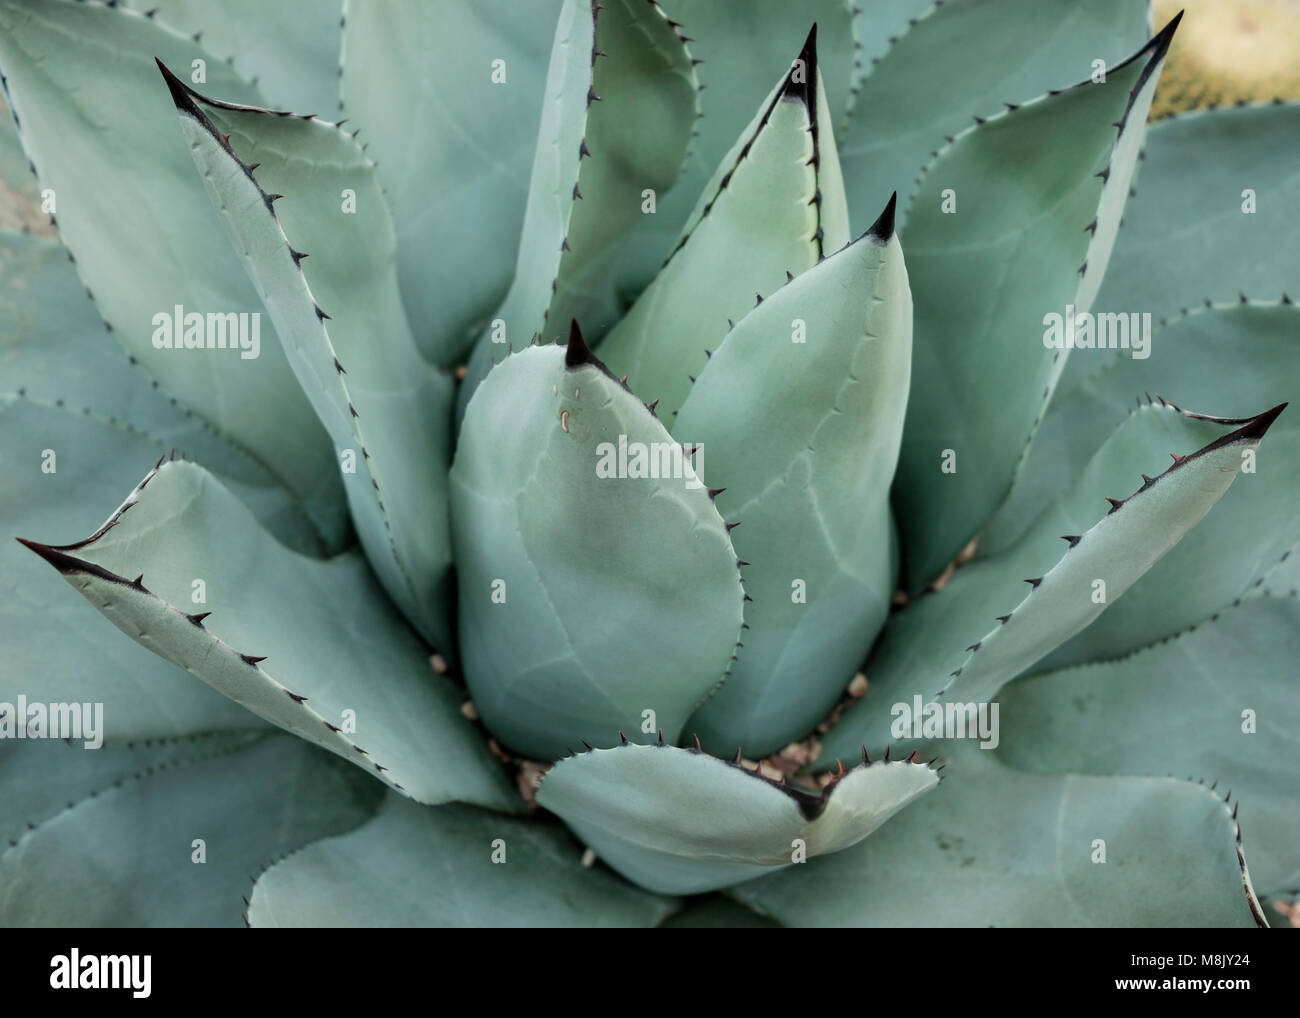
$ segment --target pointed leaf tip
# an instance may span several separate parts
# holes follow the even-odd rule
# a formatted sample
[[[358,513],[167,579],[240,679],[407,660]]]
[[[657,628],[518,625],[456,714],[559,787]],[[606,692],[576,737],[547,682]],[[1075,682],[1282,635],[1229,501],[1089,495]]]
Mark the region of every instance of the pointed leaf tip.
[[[175,106],[180,110],[198,116],[200,112],[194,100],[195,93],[171,71],[159,58],[155,56],[155,61],[168,87]]]
[[[572,368],[590,363],[595,359],[583,338],[576,319],[572,319],[569,337],[566,350],[565,363],[566,368]]]
[[[816,105],[815,83],[817,74],[817,52],[816,47],[817,25],[814,23],[786,78],[781,98],[801,102],[811,109]],[[797,76],[792,72],[802,64],[803,75]]]
[[[1181,9],[1152,39],[1149,44],[1155,61],[1162,58],[1168,50],[1185,11]]]
[[[1259,442],[1277,418],[1290,403],[1284,402],[1248,420],[1243,426],[1189,455],[1181,456],[1171,453],[1174,460],[1174,468],[1179,467],[1191,460],[1202,456],[1229,445],[1242,443]]]
[[[1283,402],[1258,416],[1229,437],[1234,437],[1238,440],[1253,439],[1261,438],[1269,429],[1278,416],[1285,410],[1290,402]]]
[[[893,237],[894,233],[897,192],[895,190],[878,218],[866,232],[866,236],[877,242],[883,246]]]

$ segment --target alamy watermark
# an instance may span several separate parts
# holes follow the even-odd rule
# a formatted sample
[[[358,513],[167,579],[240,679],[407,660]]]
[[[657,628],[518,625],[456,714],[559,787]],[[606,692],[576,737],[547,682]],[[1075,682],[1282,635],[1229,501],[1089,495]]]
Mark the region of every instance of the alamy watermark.
[[[684,480],[686,488],[703,488],[703,443],[685,447],[675,442],[630,442],[626,434],[619,434],[617,442],[600,442],[596,448],[596,477],[604,479],[647,478]]]
[[[895,703],[891,709],[891,736],[895,739],[980,739],[980,749],[994,750],[1000,742],[999,725],[999,706],[996,702],[984,703],[924,701],[922,696],[916,694],[910,704],[903,702]]]
[[[45,739],[82,740],[86,749],[99,749],[104,744],[103,703],[28,702],[25,694],[19,694],[16,703],[0,702],[0,739]]]
[[[51,958],[50,985],[52,989],[118,989],[131,990],[134,998],[141,999],[148,998],[151,993],[151,955],[104,955],[88,954],[83,956],[78,948],[72,948],[67,955],[59,954]]]
[[[1067,305],[1064,314],[1049,312],[1043,316],[1043,345],[1049,349],[1119,349],[1130,350],[1133,359],[1147,359],[1151,352],[1151,312],[1123,312],[1076,312],[1075,305]]]
[[[183,305],[176,304],[171,312],[157,312],[152,319],[153,327],[152,344],[155,349],[224,349],[239,350],[241,359],[256,359],[260,354],[260,312],[210,312],[205,314],[195,311],[186,312]]]

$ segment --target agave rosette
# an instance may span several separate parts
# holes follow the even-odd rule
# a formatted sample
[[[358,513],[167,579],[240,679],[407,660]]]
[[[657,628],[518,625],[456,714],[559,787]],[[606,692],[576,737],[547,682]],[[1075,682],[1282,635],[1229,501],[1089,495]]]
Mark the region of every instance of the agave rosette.
[[[1146,122],[1177,19],[1152,34],[1146,4],[1132,0],[906,0],[881,11],[832,0],[802,4],[640,0],[354,4],[225,2],[221,19],[184,1],[0,0],[0,69],[14,124],[0,151],[16,221],[4,223],[2,509],[6,529],[89,600],[99,620],[16,543],[5,551],[0,703],[102,704],[103,749],[42,739],[0,743],[0,913],[8,924],[629,925],[779,922],[795,925],[1253,925],[1299,881],[1294,689],[1300,435],[1281,412],[1300,373],[1294,336],[1296,105],[1258,104]],[[1133,324],[1124,349],[1063,349],[1043,332],[1054,314]],[[984,742],[896,722],[914,704],[918,715],[999,718]],[[1248,872],[1235,802],[1246,802]]]

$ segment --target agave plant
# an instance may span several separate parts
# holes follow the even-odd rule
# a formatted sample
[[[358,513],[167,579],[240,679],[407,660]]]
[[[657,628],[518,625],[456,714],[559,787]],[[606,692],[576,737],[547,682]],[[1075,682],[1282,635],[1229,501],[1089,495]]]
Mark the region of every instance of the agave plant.
[[[1156,33],[1139,0],[814,0],[487,0],[338,5],[0,0],[0,69],[15,128],[4,137],[2,522],[105,617],[99,620],[18,544],[8,545],[0,623],[0,914],[7,925],[654,925],[1254,925],[1300,881],[1295,654],[1300,431],[1278,416],[1300,377],[1295,317],[1297,105],[1255,104],[1146,122],[1177,18]]]

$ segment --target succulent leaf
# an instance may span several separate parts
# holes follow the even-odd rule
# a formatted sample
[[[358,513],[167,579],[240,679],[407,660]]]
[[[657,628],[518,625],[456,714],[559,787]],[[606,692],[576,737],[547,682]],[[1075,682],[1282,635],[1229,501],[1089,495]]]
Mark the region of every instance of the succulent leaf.
[[[102,527],[83,542],[57,547],[25,541],[123,632],[261,717],[339,755],[421,802],[441,802],[456,798],[504,809],[518,808],[518,800],[470,724],[459,714],[460,698],[451,683],[431,672],[426,651],[390,610],[359,553],[353,551],[329,561],[310,560],[286,550],[265,533],[238,500],[207,472],[188,463],[169,463],[150,472]],[[201,580],[204,600],[195,602],[196,582]]]
[[[547,77],[547,63],[562,0],[441,0],[395,4],[345,2],[340,108],[378,163],[397,233],[399,274],[403,299],[419,349],[439,364],[452,364],[467,351],[479,329],[509,289],[524,214]]]
[[[0,231],[0,356],[5,366],[0,401],[24,398],[34,409],[12,411],[14,424],[4,432],[2,454],[14,474],[41,478],[36,490],[5,490],[14,508],[4,517],[16,532],[25,532],[27,519],[47,521],[58,511],[49,488],[57,486],[70,509],[91,505],[92,516],[68,523],[70,534],[84,533],[102,511],[93,502],[105,482],[112,486],[100,506],[120,495],[119,449],[143,450],[133,460],[146,463],[171,449],[184,449],[219,473],[278,539],[303,553],[322,554],[322,539],[304,508],[262,464],[197,415],[168,398],[142,368],[105,334],[99,317],[63,247],[52,237]],[[63,458],[64,472],[41,473],[38,454],[47,447]],[[84,419],[40,426],[19,423],[64,414]],[[70,457],[74,457],[77,471],[69,476]]]
[[[659,728],[675,741],[695,707],[721,683],[732,658],[742,622],[743,591],[728,528],[679,447],[653,413],[590,355],[576,329],[567,346],[533,347],[510,356],[492,371],[469,403],[451,473],[453,540],[458,565],[460,640],[467,681],[479,714],[503,742],[535,758],[556,757],[580,739],[604,746],[617,741],[620,728],[632,738],[649,740]],[[612,461],[624,445],[625,471]],[[655,712],[648,734],[644,711]]]
[[[344,5],[341,0],[278,0],[273,4],[258,0],[221,0],[216,6],[208,0],[127,0],[126,5],[193,39],[197,34],[205,49],[231,64],[238,73],[257,84],[263,93],[287,109],[331,115],[339,104],[340,19]]]
[[[933,0],[896,0],[892,3],[857,6],[852,7],[852,27],[855,49],[851,77],[850,95],[845,106],[852,106],[862,81],[873,71],[874,65],[897,44],[900,38],[923,18],[937,12],[944,4]]]
[[[452,380],[419,358],[403,314],[394,267],[395,240],[372,164],[349,135],[322,121],[215,102],[193,92],[160,64],[174,99],[189,148],[223,224],[274,321],[293,370],[334,442],[350,506],[363,546],[387,590],[411,622],[433,644],[450,652],[450,549],[446,502]],[[275,207],[271,196],[284,194],[286,202]]]
[[[770,91],[774,72],[790,61],[792,43],[806,35],[813,23],[821,27],[817,61],[820,68],[832,118],[821,122],[830,134],[846,101],[854,52],[851,0],[803,0],[795,5],[782,0],[745,0],[742,18],[727,4],[709,0],[669,0],[668,13],[688,39],[693,61],[699,65],[702,117],[695,122],[691,152],[679,183],[666,195],[659,195],[656,214],[644,216],[620,252],[620,276],[623,291],[635,295],[650,283],[673,248],[701,192]]]
[[[1177,19],[1132,58],[1108,71],[1103,82],[1089,80],[974,124],[943,149],[923,175],[908,218],[908,262],[916,308],[914,380],[895,495],[904,546],[904,567],[908,589],[922,588],[954,558],[1007,494],[1017,461],[1028,444],[1069,353],[1044,344],[1044,314],[1087,311],[1105,269],[1143,137],[1148,108]],[[944,472],[943,463],[954,452],[955,470]],[[999,171],[1012,162],[1016,172]]]
[[[815,26],[804,46],[705,187],[674,250],[654,280],[599,347],[599,353],[617,374],[627,374],[634,388],[657,399],[666,418],[682,406],[694,377],[703,369],[708,353],[724,339],[729,320],[739,320],[757,301],[848,242],[848,219],[829,109],[817,62]]]
[[[561,760],[544,777],[538,789],[538,803],[555,813],[610,866],[642,886],[666,894],[694,893],[723,887],[793,863],[800,849],[807,857],[838,852],[866,838],[905,807],[939,785],[939,774],[915,760],[865,763],[843,772],[818,795],[776,782],[696,750],[630,744],[607,750],[596,750]]]
[[[531,927],[652,926],[669,912],[674,903],[631,886],[602,869],[582,866],[582,848],[560,829],[456,806],[427,809],[392,795],[372,821],[349,834],[320,841],[272,866],[256,881],[247,918],[253,927]]]
[[[957,703],[988,701],[1006,683],[1093,621],[1191,529],[1223,495],[1242,467],[1243,451],[1254,448],[1282,408],[1277,407],[1246,422],[1196,417],[1163,405],[1142,407],[1104,445],[1076,485],[1046,509],[1017,547],[959,570],[943,590],[919,600],[890,620],[869,672],[871,686],[867,696],[853,704],[826,738],[826,753],[835,755],[864,742],[871,750],[889,741],[891,704],[910,703],[915,695]],[[1142,470],[1154,470],[1159,457],[1213,435],[1219,436],[1203,448],[1178,458],[1165,472],[1145,481]],[[1106,496],[1112,508],[1097,520],[1102,491],[1134,492],[1123,501]]]
[[[1021,514],[1037,499],[1068,482],[1058,474],[1063,468],[1076,477],[1099,442],[1097,432],[1076,422],[1120,421],[1131,409],[1135,393],[1177,393],[1180,403],[1238,411],[1283,401],[1294,393],[1294,379],[1300,376],[1300,346],[1295,342],[1300,310],[1289,304],[1243,304],[1235,301],[1230,306],[1196,310],[1153,332],[1149,358],[1112,361],[1071,391],[1061,392],[1043,423],[1042,436],[1046,457],[1033,454],[1022,470],[1007,509]],[[1283,414],[1270,430],[1267,446],[1243,476],[1238,496],[1225,501],[1127,593],[1124,611],[1106,614],[1051,655],[1044,667],[1058,667],[1122,655],[1195,624],[1249,591],[1290,549],[1300,545],[1300,523],[1293,510],[1300,497],[1300,423]],[[993,536],[1004,537],[1014,517],[1000,515]]]
[[[1285,292],[1300,300],[1296,266],[1300,259],[1300,237],[1288,212],[1300,206],[1300,103],[1278,103],[1184,113],[1151,125],[1137,185],[1124,214],[1125,221],[1096,307],[1105,310],[1150,310],[1156,318],[1171,317],[1206,300],[1221,304],[1239,299],[1239,294],[1272,299]]]
[[[556,97],[544,107],[514,279],[507,297],[477,342],[458,396],[461,411],[495,359],[533,342],[562,338],[571,320],[578,319],[589,339],[598,339],[615,323],[621,310],[615,290],[611,249],[644,214],[646,195],[666,191],[677,178],[689,144],[696,108],[696,82],[690,53],[659,5],[645,0],[613,0],[600,6],[588,0],[568,0],[561,15],[545,94]]]
[[[895,189],[908,192],[946,137],[958,134],[976,116],[987,117],[1046,92],[1066,80],[1078,80],[1091,75],[1099,59],[1111,65],[1141,46],[1149,38],[1147,4],[1130,0],[950,0],[938,3],[892,2],[864,5],[855,15],[855,31],[865,44],[856,57],[867,62],[853,91],[841,136],[840,154],[856,230],[866,228],[869,216]],[[940,186],[957,188],[961,216],[963,187],[951,182]],[[900,230],[907,232],[900,214]]]
[[[1300,770],[1300,706],[1293,663],[1300,654],[1300,601],[1290,596],[1245,599],[1175,636],[1120,658],[1041,674],[1008,685],[1000,694],[1003,737],[999,758],[1019,769],[1038,772],[1048,770],[1100,775],[1166,773],[1202,775],[1241,799],[1255,882],[1267,891],[1300,884],[1300,868],[1293,851],[1300,838],[1300,818],[1294,809],[1296,772]]]
[[[249,876],[272,860],[320,838],[342,833],[366,819],[375,810],[378,786],[312,747],[279,734],[251,740],[191,740],[184,755],[145,750],[129,776],[117,768],[73,801],[0,846],[0,921],[7,927],[240,926],[240,894],[247,891]],[[42,763],[44,779],[57,788],[65,765],[82,771],[84,751],[55,741],[7,748],[0,756],[0,773],[6,775],[27,756]],[[195,838],[203,840],[204,865],[194,864]],[[87,845],[94,847],[94,865],[87,865]]]
[[[68,804],[81,801],[146,769],[158,770],[196,758],[243,750],[258,740],[263,733],[255,731],[194,731],[183,736],[133,740],[87,752],[76,739],[29,743],[33,751],[23,752],[27,747],[7,739],[0,749],[0,778],[4,781],[6,793],[0,807],[0,851],[13,846],[26,831],[62,813]]]
[[[743,645],[726,683],[696,714],[690,725],[710,752],[728,755],[740,746],[755,757],[768,754],[811,731],[840,696],[847,679],[860,664],[887,614],[898,571],[888,492],[897,461],[910,374],[912,307],[902,249],[892,229],[893,200],[872,232],[797,277],[742,319],[706,363],[673,427],[675,438],[704,447],[707,483],[726,489],[716,497],[720,511],[743,524],[731,537],[737,553],[744,561],[748,603]]]
[[[1024,774],[998,763],[994,754],[967,745],[953,747],[942,788],[906,809],[866,844],[736,887],[731,893],[746,904],[789,925],[901,927],[1254,926],[1261,915],[1241,850],[1240,831],[1224,798],[1204,787],[1168,778],[1126,778]],[[1107,865],[1095,863],[1096,839],[1104,840]]]
[[[258,459],[306,504],[331,547],[339,547],[347,532],[346,510],[329,441],[302,393],[274,334],[267,328],[257,358],[244,358],[240,350],[155,348],[156,315],[169,315],[178,304],[189,314],[257,313],[261,305],[226,240],[173,126],[175,113],[158,81],[154,56],[184,68],[203,60],[209,86],[239,100],[258,102],[258,91],[196,43],[130,9],[67,1],[5,0],[0,5],[0,63],[6,96],[42,188],[55,192],[59,232],[114,338],[160,382],[164,390]]]
[[[0,572],[5,577],[6,595],[0,602],[0,646],[5,647],[5,667],[0,670],[0,703],[16,704],[20,695],[49,702],[103,703],[109,725],[103,736],[108,741],[260,726],[258,719],[199,684],[181,681],[173,665],[123,639],[102,620],[90,617],[54,583],[40,564],[14,542],[0,541]],[[0,512],[8,534],[43,531],[71,537],[93,528],[103,505],[116,503],[122,495],[114,464],[158,456],[157,444],[145,435],[82,413],[80,409],[18,397],[0,396],[0,471],[14,482],[0,486]],[[51,448],[57,457],[55,473],[41,474],[42,452]]]

